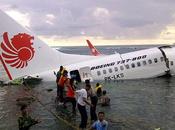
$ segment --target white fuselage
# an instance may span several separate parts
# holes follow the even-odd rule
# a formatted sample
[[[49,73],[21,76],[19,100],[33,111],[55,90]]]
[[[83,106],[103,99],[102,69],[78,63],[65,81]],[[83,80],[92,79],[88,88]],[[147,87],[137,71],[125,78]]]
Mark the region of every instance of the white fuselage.
[[[155,47],[156,48],[147,49],[128,53],[122,54],[117,54],[102,56],[99,57],[94,59],[76,63],[67,65],[65,65],[65,67],[68,71],[69,72],[77,70],[80,75],[81,80],[84,81],[85,79],[100,80],[117,80],[130,79],[134,79],[151,78],[165,75],[165,74],[169,73],[173,76],[175,72],[175,68],[174,64],[175,60],[174,56],[175,48],[164,48],[162,49],[164,52],[169,61],[168,67],[166,64],[164,55],[162,53],[159,48]],[[57,71],[59,70],[52,70],[52,71],[48,71],[41,74],[39,76],[45,80],[55,80],[55,75],[54,77],[53,71]]]

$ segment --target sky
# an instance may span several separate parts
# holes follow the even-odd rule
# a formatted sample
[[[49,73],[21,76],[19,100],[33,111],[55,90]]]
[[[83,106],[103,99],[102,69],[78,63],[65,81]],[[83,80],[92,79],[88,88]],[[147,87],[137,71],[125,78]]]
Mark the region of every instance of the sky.
[[[0,0],[0,9],[4,11],[18,22],[35,33],[41,39],[45,41],[48,45],[53,46],[77,46],[81,45],[86,46],[86,39],[88,39],[95,45],[128,45],[135,44],[139,45],[150,44],[171,44],[175,43],[175,0]]]

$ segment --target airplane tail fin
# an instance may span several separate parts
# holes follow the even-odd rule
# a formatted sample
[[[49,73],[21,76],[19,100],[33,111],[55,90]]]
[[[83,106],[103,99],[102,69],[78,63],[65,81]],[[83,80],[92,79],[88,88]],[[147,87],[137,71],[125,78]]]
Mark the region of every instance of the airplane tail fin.
[[[91,43],[89,40],[86,40],[89,47],[92,55],[97,56],[102,55]]]
[[[37,38],[34,34],[23,27],[17,23],[15,21],[2,11],[0,9],[0,18],[1,16],[0,25],[0,81],[7,81],[11,80],[28,75],[34,74],[40,72],[58,68],[62,64],[60,58],[61,52],[55,51],[43,42]]]

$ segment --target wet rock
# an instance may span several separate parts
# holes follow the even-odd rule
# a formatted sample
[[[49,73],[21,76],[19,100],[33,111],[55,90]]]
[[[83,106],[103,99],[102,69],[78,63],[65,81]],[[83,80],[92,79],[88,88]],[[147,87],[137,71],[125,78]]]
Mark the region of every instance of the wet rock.
[[[26,97],[19,98],[15,101],[17,101],[16,105],[20,106],[25,105],[29,105],[37,99],[33,98],[35,97],[30,96]]]
[[[53,91],[53,89],[45,89],[49,92]]]

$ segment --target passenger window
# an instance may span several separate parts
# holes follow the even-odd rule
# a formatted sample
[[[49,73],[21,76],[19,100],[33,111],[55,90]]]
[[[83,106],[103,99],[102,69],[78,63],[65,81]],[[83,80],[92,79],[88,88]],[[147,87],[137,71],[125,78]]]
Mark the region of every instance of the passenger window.
[[[116,66],[114,69],[117,73],[118,69]]]
[[[100,71],[97,71],[97,74],[98,76],[102,74],[101,73]]]
[[[135,68],[135,64],[133,63],[131,64],[132,68]]]
[[[112,73],[112,69],[110,67],[109,69],[109,73]]]
[[[106,74],[106,70],[103,70],[103,74]]]
[[[120,66],[120,70],[124,70],[124,67],[122,66]]]
[[[143,61],[143,65],[146,65],[147,64],[146,61]]]
[[[154,58],[154,62],[157,63],[158,62],[157,58]]]
[[[129,64],[125,65],[126,69],[129,69],[129,65],[127,65]]]
[[[165,61],[164,60],[164,58],[162,57],[160,57],[161,62]]]
[[[147,61],[149,62],[147,63],[152,64],[152,60],[151,59]]]
[[[137,66],[140,67],[141,65],[141,63],[139,62],[137,62]]]
[[[173,61],[170,61],[170,65],[173,66]]]

